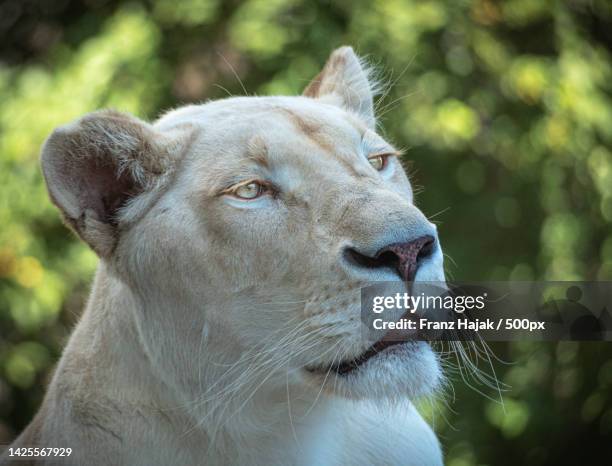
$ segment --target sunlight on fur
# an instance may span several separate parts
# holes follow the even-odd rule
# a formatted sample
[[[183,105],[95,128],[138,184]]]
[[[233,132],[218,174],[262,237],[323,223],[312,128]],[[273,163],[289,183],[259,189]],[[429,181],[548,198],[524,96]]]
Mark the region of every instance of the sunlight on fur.
[[[406,279],[390,266],[364,266],[387,244],[402,244],[427,236],[434,247],[415,269],[414,281],[445,281],[443,255],[435,225],[414,205],[412,187],[399,159],[399,150],[377,133],[373,96],[378,88],[367,69],[349,46],[334,51],[320,74],[297,97],[237,97],[171,110],[151,125],[130,115],[104,109],[54,131],[43,148],[42,165],[49,193],[70,228],[98,254],[101,260],[87,307],[65,350],[40,411],[15,444],[72,445],[74,464],[169,465],[173,464],[244,465],[442,465],[442,452],[435,434],[414,407],[415,400],[437,393],[444,384],[440,355],[448,355],[448,348],[435,353],[427,342],[404,343],[382,351],[347,372],[337,370],[362,356],[369,346],[361,337],[360,287],[373,282]],[[450,348],[459,359],[458,370],[498,389],[496,382],[473,365],[465,349],[457,343]],[[476,358],[490,358],[484,347],[472,346]]]

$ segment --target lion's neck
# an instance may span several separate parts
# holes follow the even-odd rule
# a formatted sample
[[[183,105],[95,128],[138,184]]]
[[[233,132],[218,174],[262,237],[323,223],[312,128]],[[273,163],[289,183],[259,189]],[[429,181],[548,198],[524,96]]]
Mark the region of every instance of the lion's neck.
[[[73,404],[94,397],[97,403],[91,405],[92,410],[106,410],[105,402],[118,418],[111,421],[112,426],[103,426],[124,440],[123,445],[160,444],[160,438],[170,444],[163,447],[167,450],[180,449],[183,454],[201,458],[204,451],[213,463],[235,463],[227,456],[243,450],[260,453],[262,465],[268,463],[284,450],[279,445],[295,446],[295,432],[313,421],[324,404],[323,400],[310,399],[302,393],[288,406],[286,389],[267,392],[265,386],[258,387],[256,396],[247,403],[242,403],[242,398],[228,400],[227,406],[219,406],[216,400],[207,400],[197,403],[173,384],[171,377],[165,378],[148,343],[143,338],[141,325],[136,316],[152,316],[153,309],[143,309],[127,287],[101,266],[97,274],[87,307],[68,345],[59,367],[53,384],[57,387],[70,386],[69,390],[54,390],[54,396],[62,399],[61,405]],[[200,388],[205,391],[214,381],[207,381]],[[108,418],[92,411],[91,416],[97,418]],[[177,310],[168,308],[158,312],[172,313]],[[214,450],[206,447],[213,439],[215,446]],[[252,393],[257,387],[249,386],[244,389]],[[301,422],[308,411],[308,422]],[[138,412],[136,419],[128,413]],[[315,409],[310,409],[314,403],[318,404]]]
[[[146,351],[141,344],[137,322],[134,318],[136,303],[128,288],[110,275],[102,263],[97,272],[89,299],[83,314],[69,342],[61,362],[58,376],[73,377],[72,371],[76,367],[81,367],[88,372],[90,384],[83,384],[81,380],[75,394],[79,394],[78,390],[93,390],[101,396],[126,404],[139,402],[154,403],[161,403],[169,391],[160,382],[151,370],[151,364]]]

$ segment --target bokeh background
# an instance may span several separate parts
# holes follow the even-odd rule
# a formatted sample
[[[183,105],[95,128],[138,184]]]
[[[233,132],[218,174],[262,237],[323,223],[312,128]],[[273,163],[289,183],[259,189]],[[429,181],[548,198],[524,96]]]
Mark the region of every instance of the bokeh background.
[[[422,188],[416,202],[439,223],[450,276],[462,280],[612,279],[612,7],[609,1],[487,0],[434,0],[338,1],[268,0],[229,1],[201,0],[129,2],[99,0],[3,0],[0,7],[0,444],[9,442],[28,422],[39,404],[54,365],[84,303],[97,259],[64,227],[46,195],[38,163],[39,147],[53,128],[87,112],[109,106],[152,120],[168,107],[240,94],[297,94],[318,71],[333,47],[348,43],[377,66],[388,87],[377,106],[385,135],[406,149],[414,183]],[[454,389],[429,409],[445,448],[449,466],[607,464],[612,456],[612,343],[528,343],[496,344],[495,353],[505,362],[480,360],[481,369],[507,385],[501,404],[499,394],[465,371],[451,373]]]

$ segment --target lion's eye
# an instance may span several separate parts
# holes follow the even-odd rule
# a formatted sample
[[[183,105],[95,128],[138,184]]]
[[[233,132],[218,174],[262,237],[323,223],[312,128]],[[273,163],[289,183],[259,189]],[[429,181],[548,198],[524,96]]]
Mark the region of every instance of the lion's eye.
[[[232,190],[231,194],[239,198],[248,200],[257,198],[261,196],[266,190],[265,186],[258,182],[253,181],[248,183],[241,185]]]
[[[368,158],[368,160],[372,166],[372,167],[378,171],[382,170],[387,166],[389,154],[380,154]]]

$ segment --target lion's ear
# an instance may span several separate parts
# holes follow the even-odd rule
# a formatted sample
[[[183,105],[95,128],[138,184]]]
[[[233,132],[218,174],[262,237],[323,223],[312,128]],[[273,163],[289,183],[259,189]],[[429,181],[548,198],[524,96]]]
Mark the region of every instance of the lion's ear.
[[[41,162],[50,197],[61,211],[66,221],[85,242],[101,257],[111,256],[117,242],[119,225],[119,211],[133,198],[153,186],[168,169],[172,161],[171,151],[177,146],[154,130],[152,126],[132,116],[114,111],[105,110],[92,113],[72,123],[55,130],[45,143],[42,151]]]
[[[375,126],[373,98],[375,84],[370,80],[368,68],[364,66],[351,47],[345,46],[333,51],[323,69],[304,90],[303,95],[308,97],[320,99],[340,106],[359,115],[371,129]]]

